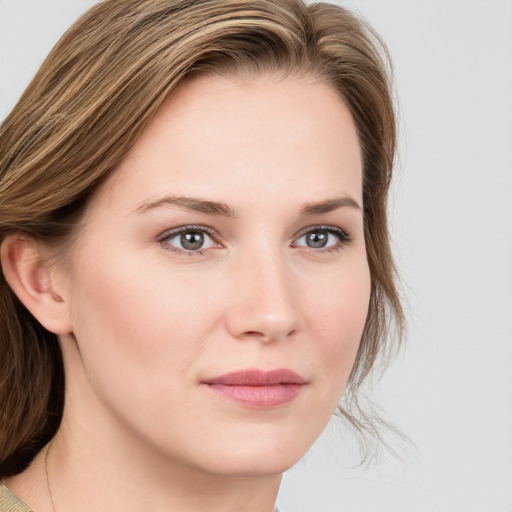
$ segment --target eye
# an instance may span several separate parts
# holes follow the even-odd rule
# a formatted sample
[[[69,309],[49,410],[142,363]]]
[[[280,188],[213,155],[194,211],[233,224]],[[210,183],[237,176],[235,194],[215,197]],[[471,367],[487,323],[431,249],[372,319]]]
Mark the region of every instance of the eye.
[[[190,253],[194,252],[198,252],[217,246],[214,240],[205,227],[188,226],[166,233],[160,240],[160,242],[170,246],[169,248],[178,252],[186,252]]]
[[[307,247],[311,249],[331,249],[340,248],[351,241],[350,236],[344,231],[339,228],[332,226],[320,226],[318,227],[310,228],[299,237],[294,243],[295,246],[303,247]]]

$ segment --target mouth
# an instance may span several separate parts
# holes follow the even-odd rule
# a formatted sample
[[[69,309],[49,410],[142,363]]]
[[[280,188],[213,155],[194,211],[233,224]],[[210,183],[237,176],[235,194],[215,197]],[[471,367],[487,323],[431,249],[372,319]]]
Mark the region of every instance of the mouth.
[[[203,381],[202,384],[206,386],[212,391],[225,398],[236,402],[245,407],[260,409],[270,409],[285,405],[297,398],[307,383],[303,377],[289,369],[280,369],[268,371],[256,369],[241,370]]]

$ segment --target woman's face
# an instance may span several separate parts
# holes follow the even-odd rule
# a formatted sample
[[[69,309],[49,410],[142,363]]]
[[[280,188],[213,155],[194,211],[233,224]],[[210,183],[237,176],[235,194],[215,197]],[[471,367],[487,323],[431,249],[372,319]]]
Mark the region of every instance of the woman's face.
[[[64,294],[69,303],[74,336],[63,336],[68,392],[64,424],[79,430],[101,431],[110,444],[123,443],[157,453],[171,463],[220,474],[256,475],[278,473],[293,465],[313,443],[335,410],[354,363],[368,310],[370,283],[363,231],[361,154],[356,131],[348,109],[331,87],[312,80],[266,76],[249,82],[219,77],[195,77],[172,94],[120,165],[93,198],[65,269]]]

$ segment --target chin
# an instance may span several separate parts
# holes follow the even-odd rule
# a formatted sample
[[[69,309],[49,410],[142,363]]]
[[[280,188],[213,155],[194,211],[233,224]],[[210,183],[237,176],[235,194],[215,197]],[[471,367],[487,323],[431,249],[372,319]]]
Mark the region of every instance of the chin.
[[[281,474],[288,470],[300,460],[311,446],[316,438],[296,430],[292,432],[287,432],[280,435],[270,435],[266,433],[254,433],[251,439],[239,439],[223,445],[216,445],[213,450],[201,454],[203,458],[202,462],[209,466],[211,471],[220,475],[226,475],[250,477]]]
[[[250,454],[227,456],[224,459],[213,464],[210,471],[215,474],[224,476],[253,477],[271,476],[280,475],[296,464],[301,458],[303,454],[299,456],[296,454],[288,454],[275,450],[269,454],[264,450],[259,450],[260,453]]]

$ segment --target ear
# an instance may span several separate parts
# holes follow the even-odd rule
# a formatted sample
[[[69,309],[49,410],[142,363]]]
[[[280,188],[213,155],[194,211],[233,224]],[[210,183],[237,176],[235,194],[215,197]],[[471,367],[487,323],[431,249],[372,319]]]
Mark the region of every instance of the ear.
[[[6,237],[1,244],[0,253],[2,267],[6,280],[19,299],[38,321],[48,330],[56,334],[69,334],[72,330],[68,301],[64,300],[62,291],[57,289],[52,274],[57,274],[57,267],[49,262],[49,258],[43,250],[40,243],[30,236],[22,234],[13,234]]]

